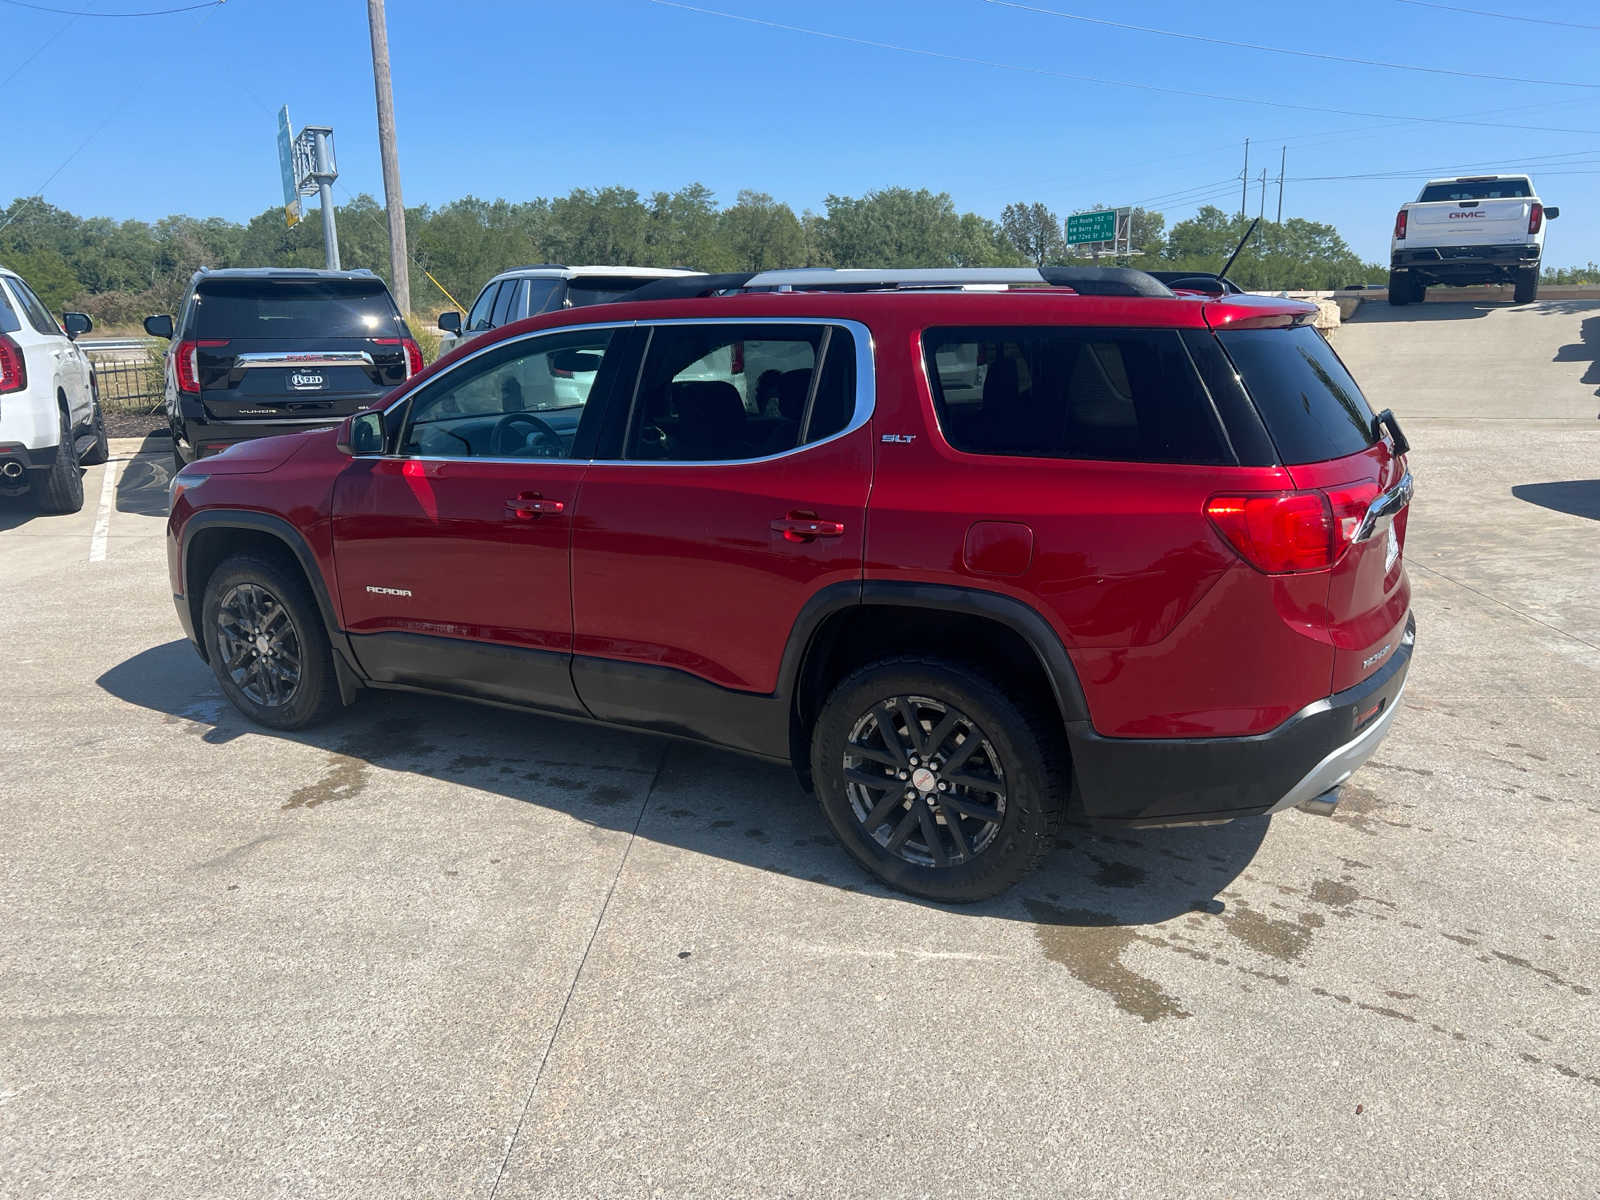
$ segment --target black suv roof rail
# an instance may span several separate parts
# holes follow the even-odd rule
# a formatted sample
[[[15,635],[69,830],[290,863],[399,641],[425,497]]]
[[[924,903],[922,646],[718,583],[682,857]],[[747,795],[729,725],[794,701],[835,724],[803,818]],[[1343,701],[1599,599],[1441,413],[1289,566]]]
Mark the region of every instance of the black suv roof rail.
[[[687,299],[734,291],[785,290],[858,292],[904,289],[938,289],[962,287],[1064,287],[1080,295],[1114,296],[1173,297],[1173,291],[1149,273],[1131,268],[1051,267],[1023,268],[846,269],[836,268],[810,268],[719,274],[656,280],[629,294],[626,301]]]

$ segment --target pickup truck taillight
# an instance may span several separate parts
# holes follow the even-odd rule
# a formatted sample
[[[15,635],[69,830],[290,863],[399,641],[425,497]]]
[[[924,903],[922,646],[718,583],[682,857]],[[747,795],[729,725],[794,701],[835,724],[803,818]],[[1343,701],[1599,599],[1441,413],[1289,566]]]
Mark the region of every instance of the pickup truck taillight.
[[[1407,221],[1408,215],[1406,210],[1403,209],[1398,212],[1395,223],[1393,236],[1395,240],[1405,240],[1407,232]]]
[[[228,339],[183,340],[176,346],[174,365],[179,392],[198,393],[200,389],[198,377],[198,347],[214,348],[228,345]]]
[[[27,375],[25,358],[18,344],[8,336],[0,334],[0,394],[22,391],[27,387]]]
[[[1541,203],[1533,202],[1530,207],[1528,230],[1529,235],[1538,234],[1542,225],[1544,211]]]

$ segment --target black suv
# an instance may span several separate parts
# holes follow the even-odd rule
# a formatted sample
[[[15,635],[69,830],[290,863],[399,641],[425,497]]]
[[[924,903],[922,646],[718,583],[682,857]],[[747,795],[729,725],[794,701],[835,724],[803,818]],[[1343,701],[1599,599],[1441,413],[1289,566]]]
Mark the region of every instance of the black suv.
[[[333,424],[355,411],[368,407],[422,368],[422,354],[382,280],[370,272],[255,268],[197,271],[176,322],[168,314],[145,318],[146,333],[171,340],[165,363],[166,400],[177,465],[216,454],[235,442]]]

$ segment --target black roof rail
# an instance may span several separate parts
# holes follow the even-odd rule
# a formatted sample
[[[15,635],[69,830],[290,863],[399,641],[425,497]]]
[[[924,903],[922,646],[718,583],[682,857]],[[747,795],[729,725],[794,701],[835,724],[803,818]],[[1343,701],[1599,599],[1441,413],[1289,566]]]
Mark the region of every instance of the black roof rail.
[[[1050,286],[1066,286],[1081,295],[1171,297],[1172,290],[1149,272],[1133,268],[1109,267],[1045,266],[1039,269],[1040,274]]]
[[[720,292],[740,289],[755,276],[755,272],[736,272],[732,273],[661,277],[629,292],[622,298],[622,302],[691,299],[709,296]]]

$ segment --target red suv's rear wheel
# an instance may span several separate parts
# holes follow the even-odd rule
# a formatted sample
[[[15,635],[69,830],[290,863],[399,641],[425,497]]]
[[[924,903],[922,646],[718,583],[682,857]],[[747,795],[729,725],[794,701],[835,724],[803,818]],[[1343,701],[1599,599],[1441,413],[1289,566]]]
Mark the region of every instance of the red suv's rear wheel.
[[[1066,789],[1067,767],[1060,734],[1051,737],[1046,716],[1010,699],[989,680],[967,667],[935,660],[900,658],[869,665],[848,676],[834,689],[818,719],[813,738],[812,771],[824,813],[848,851],[872,873],[895,888],[930,899],[961,902],[981,900],[1000,893],[1022,878],[1053,846]]]

